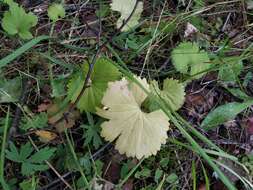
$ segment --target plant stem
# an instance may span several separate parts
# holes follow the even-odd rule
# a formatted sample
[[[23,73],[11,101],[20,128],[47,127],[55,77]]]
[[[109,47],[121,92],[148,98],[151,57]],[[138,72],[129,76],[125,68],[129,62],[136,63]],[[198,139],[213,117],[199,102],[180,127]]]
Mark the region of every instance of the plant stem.
[[[66,129],[65,132],[65,137],[66,135],[68,145],[70,149],[72,155],[75,161],[80,173],[82,177],[84,182],[87,189],[91,190],[89,183],[84,173],[82,168],[79,163],[78,160],[77,156],[75,152],[72,144],[68,134]]]
[[[8,106],[8,110],[7,115],[5,120],[4,131],[3,135],[1,151],[0,164],[0,182],[4,190],[10,190],[10,189],[4,178],[4,167],[5,155],[5,151],[7,135],[9,119],[9,115],[10,109]]]

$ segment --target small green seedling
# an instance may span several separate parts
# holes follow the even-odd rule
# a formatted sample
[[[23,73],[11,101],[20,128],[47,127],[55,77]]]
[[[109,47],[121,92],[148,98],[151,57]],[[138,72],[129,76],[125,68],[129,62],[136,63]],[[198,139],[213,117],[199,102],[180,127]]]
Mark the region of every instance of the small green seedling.
[[[43,162],[48,159],[52,156],[56,149],[54,148],[45,147],[37,152],[33,153],[34,149],[29,142],[24,145],[23,144],[18,152],[18,150],[16,146],[11,141],[10,146],[10,150],[6,150],[6,158],[15,162],[21,163],[21,171],[22,175],[28,176],[32,174],[37,171],[43,171],[48,169],[48,166]]]
[[[65,10],[62,4],[57,4],[55,3],[51,5],[48,9],[48,17],[54,22],[58,21],[60,18],[64,18],[65,16]]]
[[[25,39],[31,39],[33,36],[30,31],[30,29],[36,25],[38,21],[38,18],[32,12],[26,13],[24,9],[16,3],[10,0],[6,1],[5,1],[9,6],[9,10],[4,13],[4,16],[2,20],[2,26],[5,31],[10,35],[14,35],[18,34],[20,38]]]

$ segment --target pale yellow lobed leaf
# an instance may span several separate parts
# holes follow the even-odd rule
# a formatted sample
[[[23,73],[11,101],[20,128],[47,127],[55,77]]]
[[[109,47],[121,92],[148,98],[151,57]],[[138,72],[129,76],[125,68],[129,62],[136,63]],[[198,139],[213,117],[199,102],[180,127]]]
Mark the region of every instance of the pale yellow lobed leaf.
[[[130,157],[136,157],[139,159],[153,155],[155,155],[160,148],[162,144],[166,143],[167,133],[169,126],[168,117],[160,110],[149,113],[144,113],[141,109],[141,103],[145,100],[147,96],[141,87],[134,83],[129,83],[125,78],[119,81],[109,83],[108,88],[102,100],[102,104],[108,108],[107,110],[97,109],[97,114],[109,120],[101,124],[102,129],[101,134],[106,140],[111,142],[116,140],[116,148],[121,154],[125,154]],[[148,92],[150,87],[145,79],[136,78]]]

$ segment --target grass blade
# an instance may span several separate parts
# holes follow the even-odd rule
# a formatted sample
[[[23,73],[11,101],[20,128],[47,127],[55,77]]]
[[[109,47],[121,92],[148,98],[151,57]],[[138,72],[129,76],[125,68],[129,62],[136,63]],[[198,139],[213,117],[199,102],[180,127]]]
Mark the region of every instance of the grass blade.
[[[78,158],[73,147],[73,145],[69,137],[67,130],[65,130],[65,135],[67,140],[67,144],[69,147],[72,155],[75,161],[79,171],[84,182],[86,187],[84,188],[90,190],[91,190],[89,183],[86,176],[85,175],[82,168],[79,163]]]
[[[209,179],[207,173],[203,164],[201,162],[202,170],[204,175],[205,181],[205,186],[206,190],[210,190],[210,184]]]
[[[4,178],[4,168],[5,154],[5,150],[6,144],[7,134],[9,119],[9,113],[10,111],[8,106],[8,110],[7,115],[5,121],[3,137],[2,142],[1,150],[0,165],[0,182],[4,190],[10,190],[10,189]]]
[[[193,186],[193,190],[196,190],[197,188],[197,180],[196,167],[195,160],[193,160],[192,163],[192,170],[191,175],[192,173]]]
[[[5,66],[12,61],[25,52],[30,49],[37,44],[42,41],[51,38],[48,36],[40,36],[38,37],[33,39],[25,44],[21,47],[17,49],[13,52],[2,59],[0,61],[0,68],[4,67]]]

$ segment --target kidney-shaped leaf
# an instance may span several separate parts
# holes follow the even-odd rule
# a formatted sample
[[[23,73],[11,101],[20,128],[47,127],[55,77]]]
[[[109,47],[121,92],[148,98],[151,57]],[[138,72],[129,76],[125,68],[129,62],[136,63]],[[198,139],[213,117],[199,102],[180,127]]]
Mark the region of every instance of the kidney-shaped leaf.
[[[5,12],[1,23],[3,28],[9,35],[13,35],[17,34],[23,39],[29,39],[33,37],[30,31],[30,29],[36,25],[38,21],[38,18],[32,12],[26,13],[24,9],[16,3],[12,1],[6,3],[9,5],[9,10]]]
[[[62,4],[57,4],[55,3],[51,5],[48,9],[48,17],[54,22],[55,22],[61,18],[64,18],[65,16],[65,10]]]
[[[184,74],[188,74],[194,78],[195,79],[197,79],[201,77],[205,74],[204,71],[210,68],[211,65],[208,62],[210,61],[207,52],[204,51],[199,49],[199,47],[196,43],[186,42],[182,42],[175,48],[173,50],[171,54],[172,60],[172,62],[177,71],[182,73]]]
[[[157,96],[162,98],[171,108],[174,111],[178,110],[183,104],[185,99],[185,96],[184,85],[177,80],[173,79],[165,79],[163,83],[163,90],[160,90],[157,82],[155,81],[152,82],[151,90],[153,94]],[[151,100],[149,109],[154,110],[159,109],[159,106],[156,102]]]
[[[113,142],[116,138],[116,149],[130,157],[137,157],[139,160],[143,157],[147,157],[151,155],[155,155],[160,148],[166,141],[167,135],[167,131],[169,128],[169,124],[168,119],[164,113],[160,110],[149,113],[144,113],[141,109],[141,105],[147,96],[143,90],[137,84],[129,82],[125,79],[121,79],[123,80],[110,83],[108,88],[102,100],[102,104],[109,109],[97,109],[97,114],[109,120],[101,124],[102,130],[101,135],[108,141]],[[145,89],[149,90],[149,86],[145,79],[138,78],[139,81]]]
[[[119,78],[120,74],[116,67],[108,60],[103,58],[99,58],[101,59],[98,59],[95,65],[89,81],[89,87],[86,89],[77,105],[77,107],[81,110],[79,111],[84,111],[95,112],[95,108],[100,105],[101,100],[107,87],[108,82],[113,81]],[[86,62],[83,66],[83,70],[79,72],[77,72],[68,85],[68,94],[72,102],[75,102],[82,89],[86,75],[87,75],[89,67],[87,63]]]

